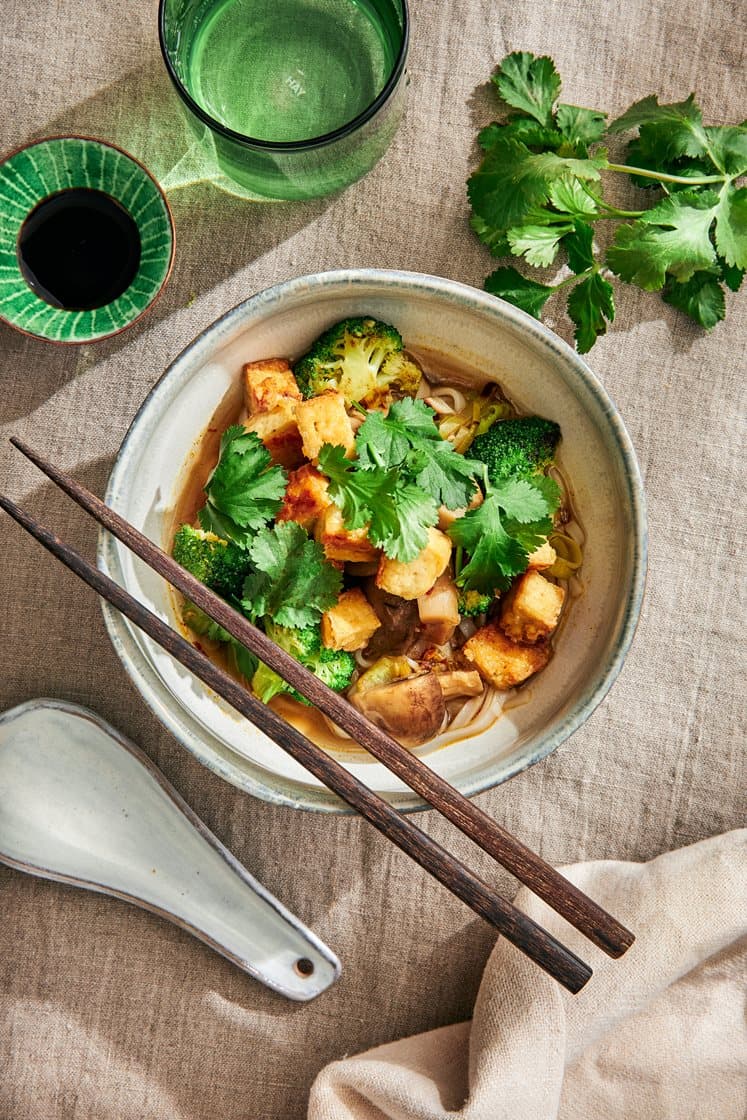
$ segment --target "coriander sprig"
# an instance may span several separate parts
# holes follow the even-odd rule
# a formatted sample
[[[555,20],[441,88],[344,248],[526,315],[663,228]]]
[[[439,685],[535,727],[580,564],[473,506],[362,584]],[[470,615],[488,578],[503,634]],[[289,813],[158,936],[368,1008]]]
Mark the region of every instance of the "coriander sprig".
[[[567,307],[580,353],[588,351],[615,316],[614,291],[604,272],[609,271],[645,290],[660,291],[663,298],[709,330],[725,316],[725,287],[737,291],[747,268],[747,187],[739,184],[747,173],[747,125],[707,127],[692,94],[680,103],[660,104],[656,95],[643,98],[608,126],[605,112],[558,103],[562,81],[551,59],[517,51],[504,59],[491,79],[511,115],[482,129],[477,138],[485,153],[481,165],[468,182],[473,229],[495,257],[522,256],[531,267],[549,267],[564,250],[571,275],[554,284],[539,283],[510,266],[498,268],[486,279],[485,288],[539,318],[549,298],[567,290]],[[624,210],[605,200],[603,174],[628,175],[637,186],[660,189],[652,205],[644,210]],[[600,144],[606,137],[637,130],[627,147],[627,163],[611,163]],[[612,242],[603,258],[593,243],[596,222],[618,222]]]

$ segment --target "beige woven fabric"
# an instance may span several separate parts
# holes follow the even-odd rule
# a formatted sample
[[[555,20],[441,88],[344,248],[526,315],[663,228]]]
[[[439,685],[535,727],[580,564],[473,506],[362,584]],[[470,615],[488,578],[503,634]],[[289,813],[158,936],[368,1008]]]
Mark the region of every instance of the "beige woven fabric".
[[[207,772],[164,732],[129,685],[108,642],[95,599],[6,521],[0,544],[0,707],[41,695],[63,697],[92,707],[146,749],[222,842],[342,956],[344,975],[333,989],[310,1006],[290,1006],[174,927],[124,904],[0,870],[0,1119],[10,1120],[294,1120],[303,1116],[313,1077],[328,1062],[384,1042],[469,1018],[493,938],[491,930],[359,821],[304,815],[254,802]],[[92,555],[95,533],[78,511],[7,447],[6,436],[15,431],[100,492],[133,413],[166,365],[221,312],[270,283],[298,274],[343,266],[399,266],[480,284],[494,263],[468,230],[464,182],[477,157],[475,130],[490,119],[489,73],[509,48],[552,53],[565,77],[564,99],[618,111],[650,91],[676,101],[695,88],[709,121],[744,119],[744,14],[739,0],[628,0],[511,0],[412,0],[411,90],[406,119],[389,153],[372,174],[337,198],[296,205],[249,205],[201,186],[172,194],[178,241],[176,268],[164,296],[143,322],[108,343],[60,350],[0,328],[0,486]],[[544,763],[478,799],[481,806],[556,864],[608,858],[638,861],[738,826],[744,783],[744,481],[744,359],[747,325],[744,296],[729,296],[729,318],[707,338],[657,299],[629,288],[619,292],[619,322],[593,352],[592,363],[622,411],[640,458],[649,498],[651,557],[646,601],[634,647],[612,693],[583,729]],[[155,0],[4,0],[0,25],[0,148],[9,149],[34,136],[76,131],[118,141],[161,174],[178,160],[187,139],[157,52]],[[499,886],[513,892],[511,881],[431,813],[422,824]]]
[[[441,1028],[331,1065],[318,1077],[311,1094],[309,1120],[584,1120],[611,1120],[743,1120],[747,1090],[747,1036],[744,1029],[744,981],[747,958],[747,830],[709,839],[641,864],[601,861],[566,868],[569,878],[636,929],[638,939],[622,960],[614,961],[587,947],[575,930],[567,944],[587,956],[594,968],[593,981],[576,997],[570,996],[500,939],[488,963],[478,995],[473,1023]],[[523,888],[517,903],[559,937],[568,935],[561,919]]]

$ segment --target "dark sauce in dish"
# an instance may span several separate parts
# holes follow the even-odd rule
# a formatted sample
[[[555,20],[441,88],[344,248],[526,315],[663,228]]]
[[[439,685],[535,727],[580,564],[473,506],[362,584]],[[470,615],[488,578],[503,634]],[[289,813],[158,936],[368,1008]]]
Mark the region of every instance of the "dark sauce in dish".
[[[28,284],[39,297],[53,306],[67,310],[91,310],[112,303],[130,286],[138,271],[141,253],[140,235],[135,221],[121,204],[104,192],[86,188],[70,188],[51,195],[38,204],[25,220],[19,234],[17,252],[20,269]]]

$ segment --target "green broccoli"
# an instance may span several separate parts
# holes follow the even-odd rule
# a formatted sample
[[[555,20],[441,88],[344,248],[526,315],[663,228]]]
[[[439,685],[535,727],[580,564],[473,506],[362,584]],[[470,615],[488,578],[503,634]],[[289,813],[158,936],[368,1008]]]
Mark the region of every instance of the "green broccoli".
[[[488,594],[482,593],[474,589],[468,590],[460,590],[458,598],[458,608],[459,614],[463,617],[473,617],[487,612],[492,602],[494,597]]]
[[[483,462],[486,466],[490,481],[496,484],[508,478],[526,478],[544,470],[552,463],[561,432],[558,423],[536,416],[529,416],[497,421],[483,434],[475,438],[470,449],[470,458]]]
[[[248,553],[232,542],[228,542],[213,533],[194,528],[189,525],[182,525],[175,535],[172,550],[173,558],[199,580],[224,597],[239,596],[246,576],[251,568],[251,562]]]
[[[343,691],[349,684],[356,666],[355,658],[349,652],[332,650],[322,646],[319,624],[300,629],[282,627],[266,619],[265,630],[269,637],[309,669],[334,691]],[[261,661],[251,680],[254,693],[265,703],[280,693],[286,693],[305,704],[310,703],[277,674]]]
[[[247,679],[251,679],[257,668],[258,660],[252,652],[240,643],[221,626],[207,615],[204,611],[195,604],[187,600],[182,607],[182,619],[186,626],[196,634],[227,645],[229,661],[235,672]]]
[[[205,636],[212,640],[222,642],[229,642],[231,638],[227,631],[211,618],[200,608],[187,599],[182,606],[182,619],[186,626],[199,636]]]
[[[305,397],[311,397],[329,389],[339,389],[348,403],[359,402],[370,407],[380,402],[393,392],[412,395],[416,394],[422,375],[419,366],[404,352],[402,339],[396,328],[372,318],[347,318],[325,331],[314,343],[307,354],[299,360],[294,369],[296,379]]]

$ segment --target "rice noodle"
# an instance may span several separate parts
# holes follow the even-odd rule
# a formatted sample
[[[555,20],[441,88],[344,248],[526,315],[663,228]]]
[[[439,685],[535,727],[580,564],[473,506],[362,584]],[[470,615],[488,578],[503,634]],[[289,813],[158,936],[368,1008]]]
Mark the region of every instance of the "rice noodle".
[[[441,398],[433,396],[429,396],[424,398],[425,403],[431,407],[438,415],[454,415],[454,409]]]
[[[379,658],[375,656],[371,657],[366,657],[362,649],[354,651],[354,656],[357,664],[364,670],[370,668]]]
[[[458,413],[466,408],[467,399],[463,392],[453,385],[438,386],[436,391],[429,394],[433,399],[446,399],[447,403],[451,403],[451,408],[453,412]]]
[[[486,688],[484,692],[465,701],[460,709],[453,718],[449,725],[450,730],[456,730],[461,728],[472,722],[477,716],[486,704],[494,698],[496,694],[494,689]]]
[[[319,713],[332,734],[341,739],[352,741],[352,737],[348,734],[328,716],[323,711]]]

